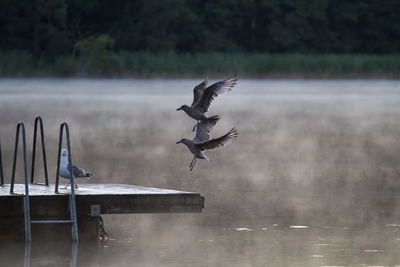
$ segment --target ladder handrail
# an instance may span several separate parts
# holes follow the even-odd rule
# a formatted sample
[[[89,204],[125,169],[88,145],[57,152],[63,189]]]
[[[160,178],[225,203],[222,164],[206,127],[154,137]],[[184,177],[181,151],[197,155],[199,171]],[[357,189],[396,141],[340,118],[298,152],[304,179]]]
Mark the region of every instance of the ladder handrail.
[[[58,189],[59,183],[60,163],[60,159],[62,146],[64,127],[65,129],[66,137],[67,141],[68,159],[69,163],[70,183],[71,189],[70,202],[71,220],[73,221],[72,228],[72,240],[77,242],[78,238],[77,220],[76,209],[75,192],[75,188],[73,172],[72,167],[72,159],[71,155],[70,140],[69,127],[67,123],[63,122],[60,126],[59,143],[57,157],[58,158],[57,163],[56,177],[55,190],[55,194],[59,193]]]
[[[4,184],[4,177],[3,170],[2,155],[1,142],[1,138],[0,141],[0,186],[3,186]]]
[[[25,238],[27,242],[31,241],[31,234],[30,213],[29,190],[28,173],[27,168],[26,143],[25,124],[20,120],[17,124],[16,133],[15,145],[13,163],[11,180],[10,189],[10,194],[14,194],[15,173],[17,157],[18,147],[19,142],[20,128],[22,128],[23,155],[24,165],[25,192],[24,201],[25,228]]]
[[[24,202],[25,232],[25,238],[26,242],[31,242],[31,222],[40,223],[72,223],[72,241],[78,241],[78,233],[75,196],[75,189],[74,180],[71,163],[69,166],[71,190],[71,193],[69,197],[69,202],[71,221],[63,220],[55,220],[31,221],[30,212],[29,185],[27,166],[26,135],[24,122],[20,121],[17,123],[16,132],[15,145],[12,170],[10,189],[10,194],[14,194],[15,174],[20,132],[22,136],[23,154],[24,166],[25,194],[23,198]],[[45,173],[46,185],[48,185],[47,165],[45,152],[43,124],[40,116],[35,118],[34,143],[33,147],[31,181],[33,184],[34,176],[34,167],[37,133],[37,123],[40,122],[42,145],[43,158]],[[65,128],[68,152],[68,160],[72,163],[71,156],[70,141],[69,128],[67,123],[63,122],[60,127],[60,132],[57,169],[56,178],[55,192],[58,193],[60,162],[61,150],[63,135],[63,129]],[[0,144],[0,173],[2,176],[1,148]],[[0,180],[3,184],[3,179]]]
[[[36,152],[37,128],[38,121],[39,122],[41,137],[42,150],[43,160],[45,179],[45,185],[47,186],[49,185],[48,176],[46,153],[44,135],[43,122],[41,116],[37,116],[35,119],[34,124],[34,126],[33,145],[32,154],[31,177],[31,183],[34,183],[35,160]]]

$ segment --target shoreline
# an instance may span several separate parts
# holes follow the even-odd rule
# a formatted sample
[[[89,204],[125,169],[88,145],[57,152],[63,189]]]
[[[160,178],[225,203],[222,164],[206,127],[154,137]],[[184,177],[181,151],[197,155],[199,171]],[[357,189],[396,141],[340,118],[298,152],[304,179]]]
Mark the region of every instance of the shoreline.
[[[26,75],[0,75],[0,79],[205,79],[206,76],[210,79],[221,79],[221,77],[227,77],[233,74],[233,72],[228,73],[215,73],[206,75],[202,74],[186,74],[164,73],[140,74],[136,73],[113,75],[68,75],[48,75],[44,74]],[[400,74],[375,74],[353,73],[342,74],[326,73],[276,73],[248,74],[238,72],[238,77],[246,79],[268,79],[309,80],[361,80],[400,80]]]
[[[128,52],[124,51],[114,52],[110,51],[85,57],[60,56],[55,61],[38,63],[29,53],[0,51],[0,78],[206,78],[219,78],[237,73],[242,78],[305,79],[400,79],[400,54],[375,55],[349,54],[278,54],[256,53],[224,53],[220,52],[210,53],[184,54],[170,53]]]

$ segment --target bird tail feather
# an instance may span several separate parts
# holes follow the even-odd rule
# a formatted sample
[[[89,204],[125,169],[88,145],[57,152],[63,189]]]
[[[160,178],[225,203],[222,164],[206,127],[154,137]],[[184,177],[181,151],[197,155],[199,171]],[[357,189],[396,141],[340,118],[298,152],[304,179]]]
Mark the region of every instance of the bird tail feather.
[[[205,120],[209,121],[213,123],[216,123],[219,119],[220,121],[220,116],[218,115],[213,115],[215,116],[211,116],[205,119]]]

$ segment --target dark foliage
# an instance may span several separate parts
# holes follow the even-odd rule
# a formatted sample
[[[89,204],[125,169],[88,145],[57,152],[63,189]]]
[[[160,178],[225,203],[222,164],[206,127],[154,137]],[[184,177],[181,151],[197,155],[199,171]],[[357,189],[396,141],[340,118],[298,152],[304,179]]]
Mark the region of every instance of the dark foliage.
[[[59,56],[79,56],[78,44],[84,40],[94,40],[101,35],[109,36],[115,44],[110,49],[128,51],[169,52],[184,53],[211,52],[256,52],[279,53],[342,53],[391,54],[400,52],[400,0],[356,0],[352,1],[340,0],[196,0],[189,1],[181,0],[122,0],[118,1],[104,0],[0,0],[0,51],[24,50],[33,55],[39,65],[43,62],[55,62]]]

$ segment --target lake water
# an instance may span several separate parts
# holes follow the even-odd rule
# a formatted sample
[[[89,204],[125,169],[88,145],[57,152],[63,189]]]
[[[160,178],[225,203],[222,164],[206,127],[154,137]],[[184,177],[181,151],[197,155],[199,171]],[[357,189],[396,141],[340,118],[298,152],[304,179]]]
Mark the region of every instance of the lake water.
[[[2,79],[0,83],[0,133],[7,182],[10,176],[16,122],[20,120],[26,123],[28,144],[30,149],[34,116],[41,115],[45,123],[50,180],[54,183],[59,124],[65,120],[70,124],[73,160],[95,174],[90,183],[122,183],[199,192],[205,197],[205,209],[200,214],[103,215],[105,227],[111,239],[103,245],[81,243],[76,247],[66,244],[32,242],[31,249],[25,249],[25,244],[0,244],[1,266],[49,266],[67,266],[74,262],[79,266],[393,266],[400,265],[400,163],[400,82],[395,80],[261,80],[239,79],[237,86],[226,95],[218,97],[211,106],[209,115],[219,114],[222,118],[212,132],[212,136],[221,136],[234,126],[239,130],[239,139],[223,149],[207,152],[211,162],[198,160],[193,172],[187,171],[192,156],[184,146],[175,143],[183,137],[192,138],[194,121],[181,111],[175,111],[181,104],[191,104],[192,88],[201,80],[187,79],[121,80],[83,79]],[[17,171],[17,182],[22,182],[22,174],[20,166]],[[37,163],[38,177],[41,172],[39,159]]]

